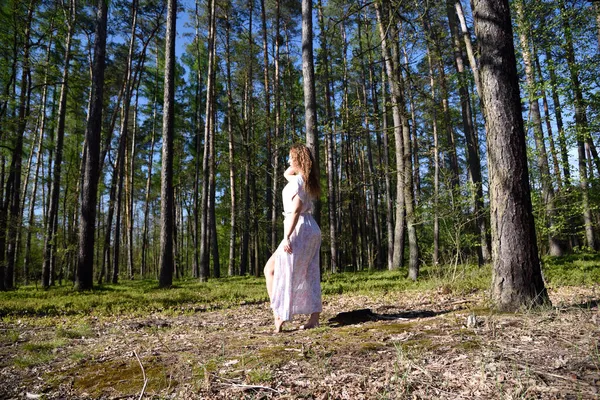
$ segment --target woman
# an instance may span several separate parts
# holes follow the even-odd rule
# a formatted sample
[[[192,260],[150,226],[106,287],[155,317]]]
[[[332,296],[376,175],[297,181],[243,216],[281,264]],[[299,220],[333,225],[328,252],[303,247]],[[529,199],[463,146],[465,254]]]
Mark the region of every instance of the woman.
[[[319,324],[319,317],[322,310],[319,263],[319,256],[321,240],[321,231],[312,215],[312,201],[320,196],[320,185],[316,171],[312,168],[313,160],[310,150],[302,144],[296,144],[291,147],[289,155],[289,166],[284,175],[288,182],[282,192],[285,219],[284,224],[284,239],[268,261],[264,270],[267,288],[274,315],[275,333],[281,332],[283,323],[292,319],[295,314],[310,314],[310,318],[300,329],[316,328]]]

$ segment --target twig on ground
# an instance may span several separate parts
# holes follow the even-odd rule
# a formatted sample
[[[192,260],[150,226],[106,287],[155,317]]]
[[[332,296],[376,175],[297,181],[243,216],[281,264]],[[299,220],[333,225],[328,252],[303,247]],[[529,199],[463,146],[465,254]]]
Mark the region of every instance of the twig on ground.
[[[136,351],[134,350],[133,349],[133,353],[137,359],[142,371],[144,384],[140,394],[139,399],[140,400],[142,399],[148,382],[143,365]]]
[[[234,383],[221,383],[221,385],[239,388],[248,389],[260,389],[269,390],[274,392],[278,394],[282,394],[279,391],[273,388],[265,386],[255,385],[238,384]]]

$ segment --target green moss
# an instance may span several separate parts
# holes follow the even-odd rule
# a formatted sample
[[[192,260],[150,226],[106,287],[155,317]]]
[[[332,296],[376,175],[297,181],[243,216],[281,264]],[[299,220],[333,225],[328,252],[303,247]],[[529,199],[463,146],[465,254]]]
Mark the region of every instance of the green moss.
[[[133,394],[139,393],[144,384],[142,371],[137,359],[124,361],[112,361],[100,363],[91,362],[84,365],[77,366],[69,375],[73,377],[73,388],[80,392],[85,392],[94,397],[99,397],[107,395],[110,393]],[[158,358],[147,358],[142,360],[142,362],[148,382],[146,388],[147,393],[157,392],[172,385],[177,385],[177,382],[171,380],[170,365],[164,363]]]

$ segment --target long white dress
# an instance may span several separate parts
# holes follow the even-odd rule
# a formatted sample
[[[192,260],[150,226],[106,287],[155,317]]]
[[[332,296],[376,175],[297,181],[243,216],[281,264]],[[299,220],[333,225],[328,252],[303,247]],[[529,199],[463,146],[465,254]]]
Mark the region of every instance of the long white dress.
[[[284,188],[282,192],[285,219],[284,224],[284,233],[292,222],[293,200],[296,195],[300,197],[302,204],[301,212],[294,230],[290,237],[292,253],[287,253],[283,250],[284,240],[276,250],[271,306],[275,314],[284,321],[290,321],[293,315],[300,314],[310,314],[322,311],[319,259],[321,240],[321,232],[312,214],[312,200],[304,189],[304,181],[302,175],[295,175]]]

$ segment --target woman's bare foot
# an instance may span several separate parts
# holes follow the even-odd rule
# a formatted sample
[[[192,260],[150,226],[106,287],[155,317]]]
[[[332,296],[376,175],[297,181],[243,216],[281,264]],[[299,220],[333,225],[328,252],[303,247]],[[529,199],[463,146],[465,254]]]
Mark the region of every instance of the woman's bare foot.
[[[302,330],[311,329],[319,327],[319,313],[313,313],[305,324],[300,326],[301,331]]]
[[[284,321],[279,318],[280,317],[275,316],[274,319],[274,324],[275,326],[274,333],[278,333],[282,332],[282,328]]]

